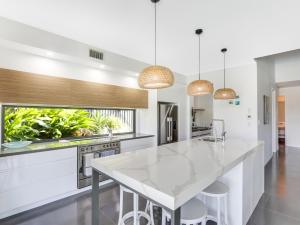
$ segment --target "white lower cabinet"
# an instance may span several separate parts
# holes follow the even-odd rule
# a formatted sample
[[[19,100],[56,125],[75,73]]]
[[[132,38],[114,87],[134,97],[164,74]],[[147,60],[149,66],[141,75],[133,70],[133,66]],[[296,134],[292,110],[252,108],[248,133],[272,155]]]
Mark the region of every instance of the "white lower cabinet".
[[[62,198],[88,190],[90,187],[81,189],[77,189],[77,147],[32,153],[9,156],[0,158],[0,219],[49,203]],[[149,148],[155,145],[155,141],[154,137],[146,137],[148,138],[133,139],[121,141],[121,151],[126,152],[141,149]]]
[[[35,153],[3,157],[0,158],[0,219],[14,214],[49,202],[57,197],[77,190],[77,147],[73,148],[69,148]]]
[[[148,138],[143,138],[133,139],[121,141],[121,152],[127,152],[142,149],[148,148],[152,147],[156,145],[155,137],[146,137]]]

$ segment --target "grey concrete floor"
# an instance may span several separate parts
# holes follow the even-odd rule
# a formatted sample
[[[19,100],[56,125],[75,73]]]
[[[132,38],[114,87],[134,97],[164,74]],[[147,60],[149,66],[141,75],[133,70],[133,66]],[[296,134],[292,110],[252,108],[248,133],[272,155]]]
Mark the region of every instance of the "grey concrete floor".
[[[265,174],[265,192],[254,212],[247,225],[300,225],[300,149],[281,146],[277,155],[273,156],[272,160],[267,164]]]
[[[281,148],[279,154],[273,157],[272,161],[266,166],[265,177],[265,192],[256,209],[249,221],[248,225],[300,225],[300,149],[286,148],[288,149]],[[90,193],[84,193],[79,195],[73,196],[11,217],[6,219],[0,220],[0,225],[91,225],[91,204]],[[116,225],[118,217],[119,199],[118,187],[115,186],[102,192],[100,196],[101,207],[100,211],[101,221],[101,225]],[[130,195],[126,195],[125,206],[127,211],[132,210],[132,200]],[[145,204],[145,200],[141,199],[140,203],[142,209]],[[215,223],[209,222],[208,225],[212,225]]]

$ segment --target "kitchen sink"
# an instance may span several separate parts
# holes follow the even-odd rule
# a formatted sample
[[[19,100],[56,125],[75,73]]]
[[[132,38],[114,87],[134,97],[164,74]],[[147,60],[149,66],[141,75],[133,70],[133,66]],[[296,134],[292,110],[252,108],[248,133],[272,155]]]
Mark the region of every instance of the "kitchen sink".
[[[203,137],[203,138],[198,139],[202,141],[213,142],[222,142],[222,138],[207,137]]]

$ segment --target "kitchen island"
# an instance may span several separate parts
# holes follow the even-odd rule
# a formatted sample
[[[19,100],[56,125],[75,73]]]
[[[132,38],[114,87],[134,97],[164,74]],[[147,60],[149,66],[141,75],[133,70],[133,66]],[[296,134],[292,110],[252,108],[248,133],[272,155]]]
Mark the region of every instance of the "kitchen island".
[[[218,179],[227,184],[230,190],[229,195],[229,224],[234,225],[245,225],[264,191],[264,146],[263,142],[257,141],[246,141],[238,139],[230,139],[225,141],[225,143],[220,142],[214,143],[201,141],[197,139],[189,140],[146,149],[113,156],[105,158],[96,159],[92,161],[93,173],[93,204],[92,217],[93,225],[99,225],[99,197],[98,193],[99,189],[98,183],[99,173],[104,174],[112,179],[116,182],[130,189],[170,211],[173,219],[172,224],[176,225],[180,224],[180,207],[185,203],[194,197],[202,198],[198,194],[208,186]]]

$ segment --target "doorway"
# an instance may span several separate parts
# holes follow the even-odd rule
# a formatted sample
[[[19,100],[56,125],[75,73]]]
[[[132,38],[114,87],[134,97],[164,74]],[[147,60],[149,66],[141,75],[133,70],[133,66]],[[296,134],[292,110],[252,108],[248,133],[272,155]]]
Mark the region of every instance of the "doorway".
[[[286,141],[286,129],[285,125],[286,120],[285,115],[285,100],[286,102],[285,96],[278,96],[277,99],[277,116],[278,125],[277,123],[278,135],[278,141],[279,149],[281,149],[285,147]]]

